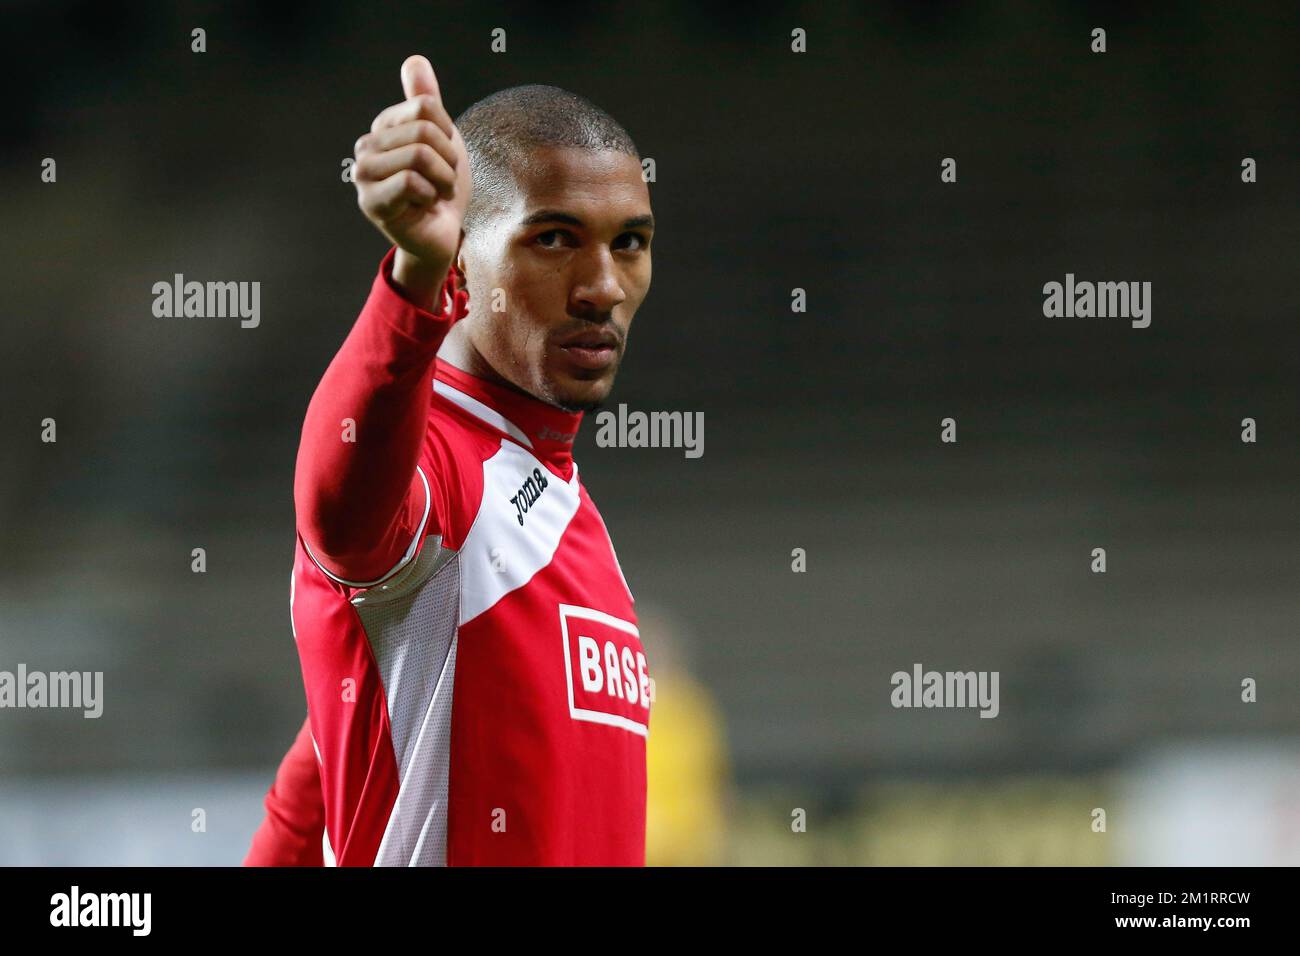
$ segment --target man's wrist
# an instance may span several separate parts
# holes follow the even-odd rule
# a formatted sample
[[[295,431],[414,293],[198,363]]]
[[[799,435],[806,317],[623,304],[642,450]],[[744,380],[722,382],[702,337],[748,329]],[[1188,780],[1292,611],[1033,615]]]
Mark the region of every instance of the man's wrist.
[[[396,251],[393,262],[391,276],[393,283],[404,298],[425,311],[436,313],[442,308],[441,293],[451,263],[430,263],[411,256],[399,247]]]

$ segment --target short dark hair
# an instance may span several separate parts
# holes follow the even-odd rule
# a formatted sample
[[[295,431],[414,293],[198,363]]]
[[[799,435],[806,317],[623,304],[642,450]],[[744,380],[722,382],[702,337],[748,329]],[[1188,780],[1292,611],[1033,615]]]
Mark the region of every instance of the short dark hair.
[[[455,121],[465,143],[471,166],[474,193],[463,224],[467,234],[481,223],[493,207],[502,202],[532,150],[546,146],[618,151],[640,160],[639,152],[627,131],[607,113],[580,95],[549,85],[531,84],[511,87],[492,94],[468,107]]]

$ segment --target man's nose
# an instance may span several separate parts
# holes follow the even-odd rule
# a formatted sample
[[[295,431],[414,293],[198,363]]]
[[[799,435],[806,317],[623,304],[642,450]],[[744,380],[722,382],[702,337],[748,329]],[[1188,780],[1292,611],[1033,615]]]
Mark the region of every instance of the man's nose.
[[[604,247],[593,251],[580,265],[571,296],[582,313],[594,313],[605,318],[618,305],[625,301],[626,297],[616,264],[610,251]]]

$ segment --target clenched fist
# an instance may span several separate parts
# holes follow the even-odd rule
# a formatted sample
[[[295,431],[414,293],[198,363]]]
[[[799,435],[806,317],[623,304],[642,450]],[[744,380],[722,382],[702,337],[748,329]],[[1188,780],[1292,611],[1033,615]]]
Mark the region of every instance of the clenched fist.
[[[429,60],[416,54],[405,61],[400,69],[405,100],[382,111],[373,122],[371,130],[355,143],[355,181],[360,209],[397,248],[392,277],[413,300],[427,308],[437,308],[435,299],[457,250],[461,228],[472,190],[469,160],[463,140],[442,103],[438,83]]]

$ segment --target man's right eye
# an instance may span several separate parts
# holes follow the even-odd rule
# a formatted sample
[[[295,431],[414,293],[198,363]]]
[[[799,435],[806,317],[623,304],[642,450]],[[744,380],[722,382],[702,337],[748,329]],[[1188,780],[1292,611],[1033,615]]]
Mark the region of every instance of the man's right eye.
[[[567,230],[555,229],[538,234],[535,238],[536,242],[545,248],[558,248],[564,244],[563,242],[569,235]]]

